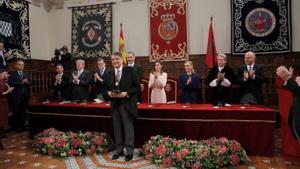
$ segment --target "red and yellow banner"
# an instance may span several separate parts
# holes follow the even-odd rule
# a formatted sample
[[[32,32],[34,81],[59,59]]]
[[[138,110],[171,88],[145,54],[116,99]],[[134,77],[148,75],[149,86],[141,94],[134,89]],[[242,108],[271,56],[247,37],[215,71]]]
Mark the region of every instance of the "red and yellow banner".
[[[127,64],[126,53],[125,45],[125,41],[122,28],[122,23],[120,26],[121,30],[120,30],[119,45],[119,52],[123,53],[122,54],[123,63],[126,64]]]
[[[183,61],[188,60],[188,55],[187,51],[188,46],[187,41],[187,6],[187,0],[149,0],[150,16],[150,61],[160,60],[161,61]]]

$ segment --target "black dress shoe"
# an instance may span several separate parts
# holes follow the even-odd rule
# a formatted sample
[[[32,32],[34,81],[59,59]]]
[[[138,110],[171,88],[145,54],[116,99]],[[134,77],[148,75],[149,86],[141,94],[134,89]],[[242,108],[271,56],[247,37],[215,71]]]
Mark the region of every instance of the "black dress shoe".
[[[113,160],[115,160],[119,158],[123,153],[121,152],[116,152],[112,157]]]
[[[125,160],[127,162],[133,159],[133,154],[128,154],[130,155],[126,155]]]

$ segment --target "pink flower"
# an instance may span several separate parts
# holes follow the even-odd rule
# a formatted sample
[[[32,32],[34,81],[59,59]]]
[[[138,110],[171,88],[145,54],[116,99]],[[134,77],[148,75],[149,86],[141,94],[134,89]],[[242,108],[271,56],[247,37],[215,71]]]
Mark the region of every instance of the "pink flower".
[[[71,149],[67,151],[68,156],[70,156],[77,155],[77,151],[73,149]]]
[[[43,138],[42,141],[43,142],[46,144],[50,144],[54,142],[54,138],[52,137],[45,137],[47,138]]]
[[[166,151],[166,149],[165,145],[162,144],[160,145],[156,148],[155,154],[159,155],[160,156],[164,155]]]
[[[164,158],[162,161],[162,165],[165,167],[171,167],[173,165],[173,161],[171,157],[166,157],[168,158]]]
[[[69,136],[71,139],[75,139],[77,136],[77,134],[73,132],[69,132]]]
[[[94,140],[94,144],[98,145],[102,145],[104,142],[103,138],[99,136],[97,136]]]
[[[240,151],[241,150],[241,146],[240,145],[237,141],[233,140],[231,147],[232,150],[235,151]]]
[[[185,148],[181,150],[176,152],[176,159],[180,162],[184,161],[182,160],[191,152],[186,148]]]
[[[172,138],[168,137],[164,137],[164,141],[166,142],[170,140]]]
[[[199,158],[202,159],[203,159],[209,156],[210,154],[210,152],[208,148],[199,148],[196,152],[197,156],[201,157]]]
[[[230,163],[234,166],[238,165],[240,161],[239,157],[237,157],[239,156],[235,154],[231,154],[229,158],[230,158]]]
[[[218,140],[223,144],[228,143],[228,139],[224,137],[220,137]]]
[[[56,147],[61,148],[59,147],[64,147],[66,145],[66,141],[64,139],[61,139],[57,140],[57,141],[55,145]]]
[[[213,144],[213,140],[209,139],[210,140],[205,140],[205,143],[210,146],[211,145]]]
[[[81,145],[82,147],[83,141],[79,139],[77,139],[73,141],[73,146],[76,148],[80,147]]]
[[[227,147],[223,145],[220,145],[216,147],[217,153],[217,155],[222,155],[226,153],[228,149],[227,148]]]

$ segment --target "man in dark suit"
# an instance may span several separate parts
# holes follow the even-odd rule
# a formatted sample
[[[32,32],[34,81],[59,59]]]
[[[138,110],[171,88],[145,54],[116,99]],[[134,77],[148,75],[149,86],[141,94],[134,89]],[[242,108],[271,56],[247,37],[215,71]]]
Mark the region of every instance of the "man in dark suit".
[[[70,77],[66,74],[64,73],[64,69],[62,65],[61,64],[57,64],[59,65],[56,65],[56,72],[57,74],[55,75],[54,86],[53,84],[55,98],[56,100],[60,100],[65,101],[69,99],[69,91],[68,89],[69,85],[69,81]]]
[[[81,59],[77,59],[79,60],[76,60],[76,69],[78,70],[73,71],[72,75],[69,81],[72,87],[72,100],[75,102],[79,102],[86,103],[88,99],[89,93],[89,85],[91,81],[92,77],[92,75],[89,71],[84,69],[85,67],[85,61]]]
[[[111,104],[111,109],[114,129],[114,133],[116,144],[116,151],[112,158],[113,159],[118,159],[123,153],[123,149],[126,149],[125,157],[125,161],[129,161],[133,158],[134,148],[134,122],[137,117],[137,92],[139,88],[138,78],[134,69],[130,67],[123,66],[122,53],[118,52],[113,53],[111,58],[113,69],[107,73],[104,81],[107,89],[107,93],[109,97]]]
[[[207,84],[211,87],[212,91],[212,101],[214,105],[229,105],[230,100],[229,96],[230,92],[230,88],[233,83],[235,83],[235,75],[233,70],[227,65],[226,66],[227,60],[227,56],[224,54],[218,54],[217,59],[217,63],[218,65],[213,67],[209,72],[207,79]]]
[[[7,52],[5,51],[4,44],[3,42],[0,42],[0,70],[5,69],[9,68],[8,67],[8,63],[13,61],[17,59],[13,59],[15,58]]]
[[[11,75],[8,80],[8,84],[12,87],[14,87],[14,89],[11,94],[12,101],[13,115],[13,123],[12,127],[14,131],[20,132],[24,130],[25,119],[25,114],[27,109],[27,105],[29,96],[29,88],[31,84],[31,82],[28,73],[24,72],[24,65],[25,67],[24,61],[20,60],[17,60],[16,65],[16,70],[11,73]]]
[[[285,66],[281,66],[277,68],[277,74],[281,79],[285,81],[284,85],[286,89],[290,90],[293,94],[293,99],[290,110],[289,117],[288,122],[289,120],[289,126],[294,136],[297,140],[300,145],[300,76],[297,76],[294,81],[292,78],[293,74],[293,69],[289,67],[289,71]]]
[[[94,81],[96,89],[96,98],[101,99],[99,100],[105,101],[107,100],[106,95],[106,91],[104,83],[104,77],[107,73],[106,64],[103,58],[99,58],[97,61],[97,63],[98,69],[97,69],[95,74],[94,75]]]
[[[134,68],[137,74],[139,85],[140,83],[137,95],[138,102],[142,102],[143,101],[142,98],[142,94],[141,89],[143,84],[141,83],[143,76],[143,72],[142,67],[138,64],[135,63],[135,54],[132,52],[128,52],[127,55],[127,65]]]
[[[245,64],[238,70],[237,75],[237,79],[240,85],[240,92],[241,96],[240,101],[241,104],[262,104],[264,103],[264,99],[262,91],[262,86],[265,80],[265,79],[262,67],[256,64],[255,63],[255,57],[256,59],[255,53],[250,51],[246,53],[244,58],[245,62]]]

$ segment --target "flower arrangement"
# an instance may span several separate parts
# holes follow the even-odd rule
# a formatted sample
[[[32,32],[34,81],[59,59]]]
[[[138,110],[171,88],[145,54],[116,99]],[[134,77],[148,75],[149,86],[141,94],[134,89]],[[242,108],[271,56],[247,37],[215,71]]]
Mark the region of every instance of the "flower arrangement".
[[[102,153],[110,151],[113,147],[113,142],[111,138],[105,133],[93,132],[71,132],[73,131],[65,132],[59,131],[53,128],[50,128],[40,133],[35,136],[33,146],[36,151],[45,154],[62,157],[82,155],[94,153]]]
[[[245,151],[237,141],[233,140],[229,140],[226,138],[222,137],[218,139],[214,138],[206,140],[195,141],[193,140],[178,140],[168,137],[164,137],[160,135],[152,136],[148,142],[143,145],[143,154],[145,158],[149,160],[153,163],[160,166],[165,167],[188,168],[197,169],[206,168],[208,169],[219,168],[227,166],[235,166],[243,162],[248,162],[250,161],[247,156]]]

